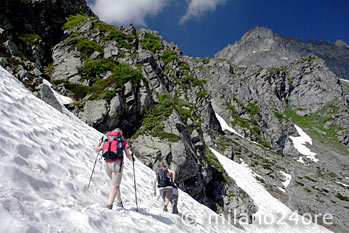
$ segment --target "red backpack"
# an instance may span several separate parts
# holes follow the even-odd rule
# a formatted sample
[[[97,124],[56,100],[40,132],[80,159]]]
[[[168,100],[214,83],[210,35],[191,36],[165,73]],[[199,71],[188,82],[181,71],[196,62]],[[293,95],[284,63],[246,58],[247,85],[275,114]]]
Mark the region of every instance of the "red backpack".
[[[117,132],[108,132],[105,140],[104,141],[102,149],[102,155],[107,162],[109,162],[123,159],[123,150],[124,148],[122,135],[120,131],[115,131]]]

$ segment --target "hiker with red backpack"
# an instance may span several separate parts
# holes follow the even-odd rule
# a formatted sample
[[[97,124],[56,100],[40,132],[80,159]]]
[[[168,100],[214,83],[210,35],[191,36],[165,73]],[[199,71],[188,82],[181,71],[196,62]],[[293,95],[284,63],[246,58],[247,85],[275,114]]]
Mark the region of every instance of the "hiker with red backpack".
[[[163,209],[164,211],[168,211],[167,207],[169,202],[172,198],[172,186],[174,182],[175,178],[175,172],[172,170],[168,169],[164,166],[160,165],[156,173],[156,176],[153,183],[154,191],[154,196],[156,196],[156,187],[160,188],[159,189],[160,195],[162,197],[163,203]]]
[[[134,161],[134,159],[131,155],[129,151],[130,147],[127,142],[122,136],[122,132],[120,129],[116,129],[107,133],[105,140],[100,140],[98,145],[94,151],[98,152],[102,150],[102,156],[105,160],[105,169],[107,174],[111,181],[111,183],[108,201],[107,208],[112,209],[115,198],[116,198],[117,206],[120,207],[124,207],[121,199],[120,186],[122,178],[123,169],[123,165],[124,151],[130,161]]]

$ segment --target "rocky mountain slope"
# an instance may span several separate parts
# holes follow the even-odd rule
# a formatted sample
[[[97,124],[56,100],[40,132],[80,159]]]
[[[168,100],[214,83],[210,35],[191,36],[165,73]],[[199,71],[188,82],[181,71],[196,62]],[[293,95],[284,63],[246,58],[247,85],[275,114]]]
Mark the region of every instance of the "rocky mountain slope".
[[[254,63],[244,67],[235,66],[229,59],[209,58],[198,59],[184,56],[177,45],[163,40],[158,32],[132,27],[115,27],[102,22],[90,12],[86,6],[76,2],[67,20],[56,25],[57,35],[61,35],[51,49],[39,54],[32,54],[22,47],[22,41],[11,35],[10,29],[1,29],[0,64],[13,73],[37,95],[58,108],[53,95],[42,83],[43,79],[49,80],[57,91],[72,98],[75,102],[65,106],[81,119],[101,132],[119,127],[130,140],[134,153],[148,166],[152,168],[163,162],[176,171],[180,188],[202,203],[219,213],[227,215],[234,210],[237,217],[247,213],[251,217],[257,211],[253,200],[228,175],[208,147],[214,148],[226,156],[251,167],[267,190],[291,209],[313,214],[329,212],[334,215],[334,224],[327,227],[336,232],[344,232],[348,229],[349,179],[348,169],[349,159],[349,89],[330,68],[326,61],[317,56],[301,58],[285,66],[265,68]],[[312,144],[305,145],[315,156],[306,156],[297,150],[295,138],[300,135],[295,124],[302,128],[312,138]],[[230,133],[222,128],[220,117],[240,135]],[[290,186],[284,187],[285,173],[292,175]],[[85,14],[75,14],[75,9],[85,9]],[[37,65],[32,58],[43,61]],[[8,16],[12,26],[17,24]],[[64,4],[62,0],[51,4]]]
[[[217,53],[214,57],[226,59],[236,65],[242,66],[259,65],[263,67],[274,67],[287,65],[294,61],[303,57],[307,57],[313,55],[317,56],[323,59],[327,65],[338,77],[349,80],[349,45],[339,39],[335,44],[328,41],[310,41],[306,42],[287,36],[278,35],[268,28],[256,26],[244,35],[243,36],[240,41],[226,47]]]

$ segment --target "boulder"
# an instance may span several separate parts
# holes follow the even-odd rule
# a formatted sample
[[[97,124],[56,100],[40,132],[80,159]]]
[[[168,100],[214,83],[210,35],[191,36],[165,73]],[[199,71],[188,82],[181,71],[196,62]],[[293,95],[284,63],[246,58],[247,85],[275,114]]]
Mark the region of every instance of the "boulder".
[[[79,113],[79,118],[83,121],[89,125],[93,127],[96,127],[103,122],[104,119],[108,112],[108,105],[106,100],[102,99],[98,100],[87,101],[82,112]]]
[[[41,99],[47,103],[60,112],[63,113],[63,110],[61,105],[55,96],[54,92],[52,90],[48,85],[44,84],[43,83],[40,87],[39,95]]]

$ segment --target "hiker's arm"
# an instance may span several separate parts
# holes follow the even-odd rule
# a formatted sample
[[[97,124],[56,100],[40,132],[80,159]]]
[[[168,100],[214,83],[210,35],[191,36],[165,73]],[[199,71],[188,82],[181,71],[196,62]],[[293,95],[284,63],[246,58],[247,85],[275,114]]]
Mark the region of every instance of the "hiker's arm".
[[[96,152],[100,152],[102,149],[102,140],[100,140],[98,145],[96,146],[95,151]]]
[[[132,161],[132,157],[130,151],[129,153],[129,149],[128,147],[125,151],[128,159],[131,161]]]
[[[156,186],[157,180],[155,176],[153,183],[154,192],[154,196],[156,196]]]
[[[171,170],[168,171],[172,174],[172,183],[175,183],[176,174],[175,171]]]

